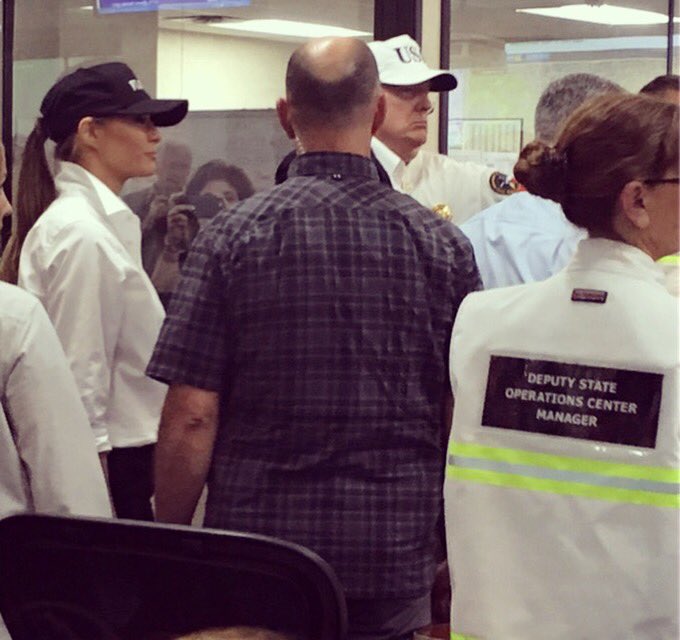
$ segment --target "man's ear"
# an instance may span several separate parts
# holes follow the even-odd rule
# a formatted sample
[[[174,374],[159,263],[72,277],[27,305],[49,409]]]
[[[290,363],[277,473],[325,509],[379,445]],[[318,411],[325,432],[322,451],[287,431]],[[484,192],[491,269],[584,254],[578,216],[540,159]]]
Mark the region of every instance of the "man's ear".
[[[640,180],[634,180],[627,183],[620,192],[617,203],[619,209],[624,219],[628,221],[634,228],[642,230],[646,228],[650,223],[650,218],[648,210],[645,203],[646,187]]]
[[[296,135],[290,120],[290,112],[289,105],[286,99],[281,98],[276,101],[276,109],[279,121],[282,127],[290,139],[296,139]]]
[[[371,134],[373,135],[379,130],[383,123],[385,119],[386,111],[386,100],[384,92],[379,95],[377,102],[372,125],[371,130]]]

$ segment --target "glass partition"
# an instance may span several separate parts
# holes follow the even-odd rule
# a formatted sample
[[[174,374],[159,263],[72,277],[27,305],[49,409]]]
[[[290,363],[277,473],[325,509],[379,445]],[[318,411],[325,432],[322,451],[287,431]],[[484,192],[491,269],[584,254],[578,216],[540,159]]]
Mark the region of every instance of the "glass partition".
[[[274,101],[283,94],[285,68],[289,55],[297,45],[312,36],[337,33],[340,29],[368,40],[372,39],[374,11],[373,0],[209,0],[178,1],[150,0],[22,0],[16,3],[14,63],[14,124],[15,168],[19,166],[22,146],[35,121],[41,99],[56,79],[74,67],[114,60],[124,61],[132,67],[152,97],[189,99],[191,115],[178,127],[161,131],[165,139],[189,147],[191,158],[188,177],[208,160],[219,159],[243,169],[256,189],[271,185],[277,163],[292,148],[275,120]],[[129,182],[125,192],[140,191],[154,180]]]
[[[618,83],[628,90],[636,92],[651,79],[666,72],[668,0],[613,0],[605,5],[565,0],[452,0],[451,23],[450,65],[460,83],[450,97],[448,151],[451,156],[480,161],[510,173],[522,144],[534,139],[534,108],[543,89],[553,80],[571,73],[586,72],[600,75]],[[678,62],[676,53],[673,68],[677,74]]]

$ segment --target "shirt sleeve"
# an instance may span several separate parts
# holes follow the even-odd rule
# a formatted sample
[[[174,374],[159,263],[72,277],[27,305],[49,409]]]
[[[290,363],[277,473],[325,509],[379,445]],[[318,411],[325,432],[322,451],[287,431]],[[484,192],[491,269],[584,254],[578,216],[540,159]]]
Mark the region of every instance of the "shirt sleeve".
[[[412,195],[426,207],[430,208],[439,203],[448,205],[451,209],[452,219],[456,224],[461,224],[477,213],[504,197],[492,189],[491,178],[496,172],[485,165],[467,161],[463,162],[442,154],[423,153],[423,176],[420,185]]]
[[[444,155],[437,156],[439,164],[438,179],[441,180],[442,197],[452,209],[453,219],[456,224],[461,224],[480,211],[503,199],[506,196],[492,189],[492,179],[495,174],[502,175],[485,165],[467,161],[460,161]]]
[[[453,263],[455,267],[452,273],[453,280],[452,285],[452,291],[454,291],[454,319],[462,302],[468,294],[483,289],[483,285],[482,281],[471,242],[461,230],[456,227],[454,229],[455,235],[453,239]]]
[[[225,291],[229,284],[228,274],[224,270],[221,257],[215,247],[210,226],[195,239],[184,265],[180,281],[172,297],[169,309],[152,357],[146,372],[150,377],[168,384],[184,384],[211,391],[222,391],[230,361],[228,313],[225,304]]]
[[[493,274],[493,269],[488,251],[487,241],[491,241],[488,237],[488,231],[486,227],[486,217],[492,215],[486,213],[487,209],[475,215],[460,225],[460,229],[470,242],[473,250],[475,261],[479,271],[484,288],[491,288],[496,286]],[[492,248],[495,248],[492,241],[491,243]]]
[[[35,300],[26,319],[23,334],[19,339],[18,357],[10,372],[6,383],[4,403],[11,423],[17,449],[26,470],[35,510],[40,512],[110,517],[111,511],[106,485],[96,450],[95,442],[71,372],[56,334],[42,306]]]
[[[461,224],[476,214],[501,200],[505,196],[493,190],[491,182],[494,170],[484,165],[471,162],[459,162],[457,167],[453,166],[452,171],[457,171],[459,175],[457,182],[468,195],[468,199],[465,206],[460,211],[456,211],[457,215],[455,220],[457,224]],[[453,198],[457,196],[452,193]]]
[[[123,290],[124,270],[115,260],[114,250],[93,232],[79,224],[76,232],[75,226],[65,227],[46,250],[46,257],[39,269],[47,272],[44,278],[44,292],[40,297],[55,328],[74,376],[100,452],[111,448],[108,436],[106,417],[111,381],[111,370],[124,311]],[[30,259],[31,249],[25,245],[21,255]],[[25,286],[22,282],[20,268],[20,285]]]

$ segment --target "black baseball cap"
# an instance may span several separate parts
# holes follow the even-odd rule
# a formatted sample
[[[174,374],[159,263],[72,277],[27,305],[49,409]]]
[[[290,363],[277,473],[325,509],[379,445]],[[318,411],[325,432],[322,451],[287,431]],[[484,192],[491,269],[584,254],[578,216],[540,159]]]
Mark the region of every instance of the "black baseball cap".
[[[149,115],[156,126],[171,126],[180,122],[188,112],[188,100],[161,100],[151,98],[133,72],[126,64],[119,62],[110,62],[86,68],[80,68],[60,79],[48,92],[42,102],[40,109],[48,137],[58,143],[62,141],[75,132],[81,119],[87,116],[98,117],[122,115]]]

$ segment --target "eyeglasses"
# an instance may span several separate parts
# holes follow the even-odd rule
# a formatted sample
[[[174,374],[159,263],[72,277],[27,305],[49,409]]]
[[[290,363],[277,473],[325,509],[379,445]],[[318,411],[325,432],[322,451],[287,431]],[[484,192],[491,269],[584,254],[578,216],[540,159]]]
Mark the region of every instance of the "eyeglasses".
[[[662,184],[666,183],[673,184],[680,184],[680,177],[674,177],[672,178],[646,179],[642,181],[646,184]]]

